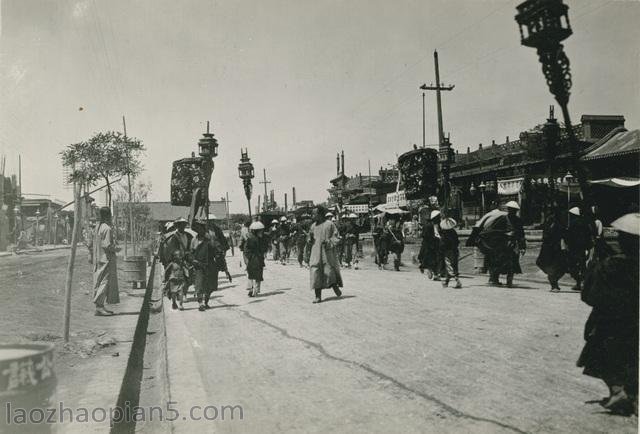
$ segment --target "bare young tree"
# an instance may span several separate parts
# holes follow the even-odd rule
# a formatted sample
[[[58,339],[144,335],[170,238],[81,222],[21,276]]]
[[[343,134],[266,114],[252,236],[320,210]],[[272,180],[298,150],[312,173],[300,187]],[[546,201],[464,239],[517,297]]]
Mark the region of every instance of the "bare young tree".
[[[135,138],[125,136],[119,132],[109,131],[94,134],[89,140],[69,145],[61,152],[62,164],[70,170],[68,182],[78,182],[82,185],[94,185],[100,180],[104,180],[107,186],[108,207],[111,207],[112,183],[115,178],[128,175],[134,177],[142,171],[142,164],[140,158],[145,149],[141,141]]]

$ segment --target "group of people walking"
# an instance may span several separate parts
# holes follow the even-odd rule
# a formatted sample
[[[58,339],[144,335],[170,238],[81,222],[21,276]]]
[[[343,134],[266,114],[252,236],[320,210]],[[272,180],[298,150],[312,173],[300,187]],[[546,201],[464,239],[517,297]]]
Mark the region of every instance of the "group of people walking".
[[[640,248],[640,213],[632,211],[610,224],[617,232],[617,242],[611,245],[605,241],[602,222],[584,215],[579,207],[572,207],[565,221],[560,212],[555,212],[545,221],[542,246],[536,263],[548,276],[552,291],[559,291],[558,281],[567,271],[574,278],[582,300],[593,308],[584,328],[585,344],[577,362],[586,375],[602,379],[611,393],[600,403],[609,411],[620,414],[637,414],[638,380],[638,300]],[[301,222],[282,220],[268,230],[261,221],[247,222],[242,229],[240,245],[247,272],[247,290],[250,297],[259,295],[264,277],[265,259],[269,249],[275,249],[273,241],[277,240],[279,250],[273,259],[287,262],[290,246],[297,248],[299,264],[308,264],[313,303],[321,303],[323,290],[331,289],[339,298],[342,294],[341,256],[346,253],[346,261],[352,260],[358,232],[353,226],[341,232],[327,208],[318,205],[309,220]],[[199,311],[208,310],[211,293],[218,288],[218,276],[221,271],[232,281],[225,258],[229,245],[221,230],[212,222],[194,222],[189,232],[186,220],[182,218],[166,225],[158,247],[158,256],[164,268],[164,287],[174,309],[183,309],[188,287],[194,285]],[[497,204],[475,224],[466,245],[476,247],[484,256],[483,272],[488,272],[490,285],[501,286],[500,275],[506,275],[506,287],[513,287],[514,275],[522,272],[519,261],[526,248],[524,228],[518,213],[519,204],[513,201],[506,203],[506,211],[499,210]],[[422,229],[422,241],[419,256],[419,269],[431,279],[441,281],[445,288],[454,280],[456,289],[462,286],[459,277],[459,242],[455,219],[442,216],[439,210],[432,210]],[[119,302],[116,257],[118,250],[111,224],[111,211],[105,207],[99,210],[99,221],[94,230],[92,250],[96,315],[105,316],[114,314],[104,306]],[[399,221],[392,220],[385,225],[377,224],[372,228],[375,250],[375,262],[382,268],[390,252],[395,255],[394,268],[399,269],[404,237]]]
[[[295,242],[298,252],[298,260],[301,266],[306,255],[301,252],[308,252],[308,264],[310,272],[310,285],[314,292],[313,303],[318,303],[322,301],[322,289],[332,288],[338,298],[343,294],[340,289],[343,285],[337,251],[340,239],[337,227],[327,216],[329,213],[325,207],[316,207],[313,214],[313,222],[307,231],[303,224],[297,225],[292,232],[278,229],[288,223],[285,217],[278,226],[272,223],[271,236],[267,235],[265,225],[259,221],[245,224],[242,230],[240,245],[247,271],[247,289],[249,297],[255,297],[260,293],[261,283],[264,279],[265,258],[268,252],[270,243],[275,248],[273,240],[277,239],[280,249],[283,240],[282,235],[286,233],[294,235],[290,238]],[[286,249],[287,245],[284,250],[279,250],[274,256],[275,261],[282,260],[281,256]]]
[[[187,231],[187,222],[183,217],[172,223],[167,223],[161,239],[158,251],[159,259],[164,267],[164,277],[165,293],[171,300],[173,309],[184,310],[184,303],[190,286],[194,287],[199,310],[204,311],[210,308],[209,304],[211,293],[218,289],[218,276],[220,272],[224,272],[231,283],[232,278],[227,266],[225,257],[229,246],[228,242],[222,231],[211,221],[193,223],[191,229],[195,235]]]

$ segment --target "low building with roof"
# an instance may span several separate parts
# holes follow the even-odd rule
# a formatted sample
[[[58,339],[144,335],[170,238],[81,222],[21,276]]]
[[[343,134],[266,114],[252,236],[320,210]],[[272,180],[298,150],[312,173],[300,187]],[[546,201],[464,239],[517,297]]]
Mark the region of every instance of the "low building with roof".
[[[491,202],[505,203],[510,200],[516,200],[522,205],[521,214],[527,224],[540,223],[548,203],[549,167],[549,148],[544,128],[554,128],[558,130],[560,139],[555,146],[555,171],[556,183],[561,190],[568,193],[567,200],[572,201],[578,198],[577,182],[562,190],[566,174],[570,172],[572,164],[572,156],[567,137],[566,128],[560,126],[554,117],[552,108],[547,122],[520,133],[518,140],[510,140],[508,136],[503,144],[497,144],[494,140],[490,146],[479,145],[477,150],[473,151],[468,147],[466,153],[456,153],[451,167],[452,203],[459,217],[473,223],[488,208]],[[617,115],[582,115],[580,124],[572,127],[578,142],[578,149],[586,166],[589,179],[597,179],[602,177],[631,174],[638,176],[637,161],[633,164],[625,161],[624,168],[615,164],[601,164],[593,161],[600,159],[622,158],[634,152],[631,144],[622,145],[633,140],[634,134],[624,135],[624,117]],[[617,144],[609,143],[616,137]]]

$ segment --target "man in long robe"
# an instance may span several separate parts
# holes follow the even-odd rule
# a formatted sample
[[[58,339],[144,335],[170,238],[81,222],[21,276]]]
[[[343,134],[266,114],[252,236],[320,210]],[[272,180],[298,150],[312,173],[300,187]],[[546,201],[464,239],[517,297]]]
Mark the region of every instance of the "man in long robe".
[[[120,302],[117,275],[117,260],[116,255],[117,249],[114,236],[111,225],[111,212],[108,207],[104,207],[99,210],[100,218],[100,222],[97,226],[93,239],[94,255],[93,271],[94,287],[93,301],[96,307],[95,316],[111,316],[113,312],[105,308],[105,303],[112,304],[116,304]]]
[[[524,254],[526,247],[525,235],[522,222],[518,215],[519,206],[516,201],[511,201],[506,204],[507,216],[497,216],[491,223],[485,222],[479,235],[479,246],[485,257],[485,264],[490,274],[489,284],[498,286],[502,285],[499,280],[500,274],[506,274],[507,286],[512,288],[514,275],[522,272],[519,262],[519,257]]]
[[[310,263],[310,285],[316,294],[313,303],[317,303],[321,302],[321,297],[322,289],[329,288],[333,289],[338,298],[342,295],[340,288],[343,284],[340,272],[340,266],[336,252],[336,247],[340,241],[338,230],[333,222],[327,220],[325,216],[327,210],[322,207],[318,207],[315,211],[315,221],[312,225],[310,231],[311,246]]]

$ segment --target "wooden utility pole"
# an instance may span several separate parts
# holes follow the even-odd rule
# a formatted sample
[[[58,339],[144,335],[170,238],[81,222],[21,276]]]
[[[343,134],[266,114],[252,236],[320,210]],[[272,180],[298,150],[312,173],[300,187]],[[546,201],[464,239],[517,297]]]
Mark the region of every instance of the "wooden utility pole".
[[[267,211],[268,195],[267,189],[267,185],[271,183],[271,181],[268,181],[266,175],[266,169],[263,169],[263,181],[258,182],[264,185],[264,198],[263,209],[265,212]]]
[[[133,222],[132,199],[132,190],[131,181],[130,170],[129,169],[127,175],[128,187],[128,202],[129,220],[129,231],[133,254],[134,256],[136,253],[136,248],[134,236]],[[124,114],[122,117],[125,143],[127,143],[127,137],[126,122]],[[127,256],[127,252],[126,233],[125,236],[125,257]],[[127,160],[128,170],[130,167],[129,156],[127,156]]]
[[[229,196],[227,191],[226,193],[226,202],[225,200],[226,208],[226,213],[227,225],[227,229],[230,230],[230,217],[229,200]]]
[[[443,193],[444,209],[448,207],[449,186],[448,188],[449,181],[450,147],[449,141],[445,139],[443,128],[441,95],[441,91],[450,91],[454,89],[455,85],[444,86],[440,81],[438,57],[437,51],[434,51],[434,62],[436,86],[423,84],[419,89],[426,90],[435,90],[437,99],[437,112],[439,143],[439,156]]]
[[[64,320],[64,329],[63,334],[65,342],[69,342],[70,328],[71,300],[71,294],[77,244],[82,224],[81,223],[80,209],[81,205],[81,192],[82,186],[75,181],[73,185],[74,193],[74,221],[71,242],[71,247],[67,270],[65,289]]]
[[[426,121],[425,100],[425,92],[422,92],[422,147],[424,148],[426,145]]]
[[[442,144],[444,141],[444,137],[442,115],[441,91],[450,91],[454,89],[455,85],[444,86],[440,81],[439,71],[438,56],[437,51],[434,51],[434,59],[435,73],[436,85],[434,86],[432,85],[428,86],[424,83],[419,89],[426,90],[435,90],[437,99],[437,114],[438,122],[439,144]]]

